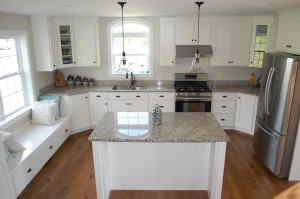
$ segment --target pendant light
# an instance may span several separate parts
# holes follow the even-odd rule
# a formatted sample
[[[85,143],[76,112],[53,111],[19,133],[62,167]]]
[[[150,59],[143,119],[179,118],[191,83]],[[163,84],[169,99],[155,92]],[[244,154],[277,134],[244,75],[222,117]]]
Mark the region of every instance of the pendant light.
[[[124,5],[128,2],[116,2],[121,6],[122,12],[122,32],[123,48],[122,57],[120,62],[119,65],[119,70],[118,68],[117,72],[121,73],[125,72],[127,72],[125,73],[130,72],[130,67],[126,57],[126,54],[124,50],[124,34],[123,17],[123,9]]]
[[[198,7],[198,22],[197,27],[198,27],[197,31],[198,29],[197,42],[197,50],[194,58],[193,59],[192,65],[190,69],[189,70],[190,73],[199,73],[204,72],[204,71],[201,65],[200,66],[200,61],[199,44],[199,29],[200,13],[200,8],[203,3],[204,5],[204,2],[195,2],[195,3]]]

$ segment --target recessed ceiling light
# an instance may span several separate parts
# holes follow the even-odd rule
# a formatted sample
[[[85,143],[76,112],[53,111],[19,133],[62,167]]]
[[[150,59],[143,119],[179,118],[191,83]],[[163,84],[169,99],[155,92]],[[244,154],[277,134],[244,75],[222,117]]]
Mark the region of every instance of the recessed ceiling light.
[[[267,4],[255,4],[255,6],[260,7],[267,7],[271,5]]]
[[[60,5],[60,7],[71,7],[73,5],[69,4],[64,4]]]

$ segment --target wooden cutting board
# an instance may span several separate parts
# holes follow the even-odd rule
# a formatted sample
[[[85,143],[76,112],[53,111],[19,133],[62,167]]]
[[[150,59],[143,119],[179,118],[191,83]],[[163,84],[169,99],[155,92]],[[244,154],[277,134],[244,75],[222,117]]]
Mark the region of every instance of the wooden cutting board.
[[[54,71],[54,74],[55,86],[58,87],[66,86],[67,85],[65,80],[64,77],[63,73],[57,69],[57,70]]]

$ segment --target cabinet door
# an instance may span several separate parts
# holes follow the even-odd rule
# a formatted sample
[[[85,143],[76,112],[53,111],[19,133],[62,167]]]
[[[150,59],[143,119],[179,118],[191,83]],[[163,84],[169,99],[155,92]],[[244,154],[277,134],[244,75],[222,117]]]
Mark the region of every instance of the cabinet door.
[[[293,34],[294,24],[294,20],[292,19],[281,19],[283,20],[279,20],[278,30],[277,37],[277,42],[276,49],[279,51],[284,51],[288,52],[289,50],[289,46],[293,44],[291,44],[291,39]]]
[[[99,66],[99,61],[97,57],[98,55],[98,47],[97,22],[89,21],[76,21],[75,24],[76,46],[76,50],[77,66]]]
[[[108,110],[107,100],[90,100],[89,105],[90,105],[90,109],[91,125],[96,126],[99,121],[100,121],[103,116]]]
[[[138,100],[132,100],[129,104],[129,108],[130,110],[128,111],[135,112],[146,112],[150,111],[148,109],[148,101],[144,100],[136,101]]]
[[[262,68],[263,56],[265,52],[269,52],[270,31],[271,23],[267,22],[261,22],[259,23],[255,23],[253,24],[252,37],[251,45],[250,60],[250,66],[253,67]]]
[[[213,50],[214,56],[213,56],[211,65],[214,66],[229,66],[231,61],[230,54],[231,54],[232,36],[232,22],[217,22],[214,24],[213,31],[213,46],[212,44]]]
[[[251,23],[249,22],[235,22],[233,23],[232,34],[232,38],[231,51],[230,58],[231,56],[230,62],[230,66],[249,66],[250,47],[251,45]]]
[[[161,107],[162,112],[175,112],[175,101],[173,100],[159,100],[161,101],[153,100],[149,100],[149,111],[151,111],[155,104],[159,104],[160,109]]]
[[[161,24],[161,35],[160,40],[161,38],[160,44],[161,42],[160,55],[160,65],[163,66],[174,66],[175,64],[175,22],[173,21],[163,21],[162,19]]]
[[[88,94],[79,94],[71,97],[72,105],[72,123],[73,131],[78,131],[82,129],[84,129],[90,126],[90,120],[89,107]]]
[[[212,25],[211,21],[200,21],[199,24],[199,44],[202,45],[211,45],[212,41],[211,43],[212,29]],[[198,36],[196,30],[194,34],[196,39]],[[195,24],[195,28],[197,25],[198,24]],[[194,29],[197,30],[197,28]],[[197,42],[194,43],[197,44]]]
[[[193,20],[188,20],[186,21],[180,21],[176,22],[176,45],[194,45],[196,41],[196,36],[194,35],[195,25],[195,21]]]
[[[110,100],[108,101],[109,107],[109,112],[128,112],[129,104],[128,100]]]
[[[58,26],[59,41],[60,51],[60,55],[61,59],[62,67],[66,67],[75,66],[76,64],[76,60],[75,56],[76,54],[74,44],[74,40],[73,25],[70,23],[59,23]]]
[[[235,126],[237,129],[252,135],[254,134],[254,128],[256,115],[257,101],[257,97],[252,95],[240,94],[238,94],[237,105],[235,122]]]

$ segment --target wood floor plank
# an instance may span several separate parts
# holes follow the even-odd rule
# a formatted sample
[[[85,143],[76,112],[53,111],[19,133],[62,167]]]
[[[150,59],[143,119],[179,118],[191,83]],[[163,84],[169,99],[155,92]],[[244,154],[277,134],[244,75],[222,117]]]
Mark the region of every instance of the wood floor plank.
[[[70,136],[63,145],[54,155],[20,195],[17,199],[97,199],[96,194],[95,181],[91,143],[87,139],[91,132],[91,130],[80,133]],[[228,130],[227,132],[231,140],[227,145],[224,176],[223,182],[222,199],[247,199],[270,198],[280,193],[297,182],[288,182],[287,179],[278,179],[263,165],[259,161],[254,155],[252,147],[252,137],[236,131]],[[208,199],[207,191],[121,191],[115,190],[111,192],[110,199]]]

